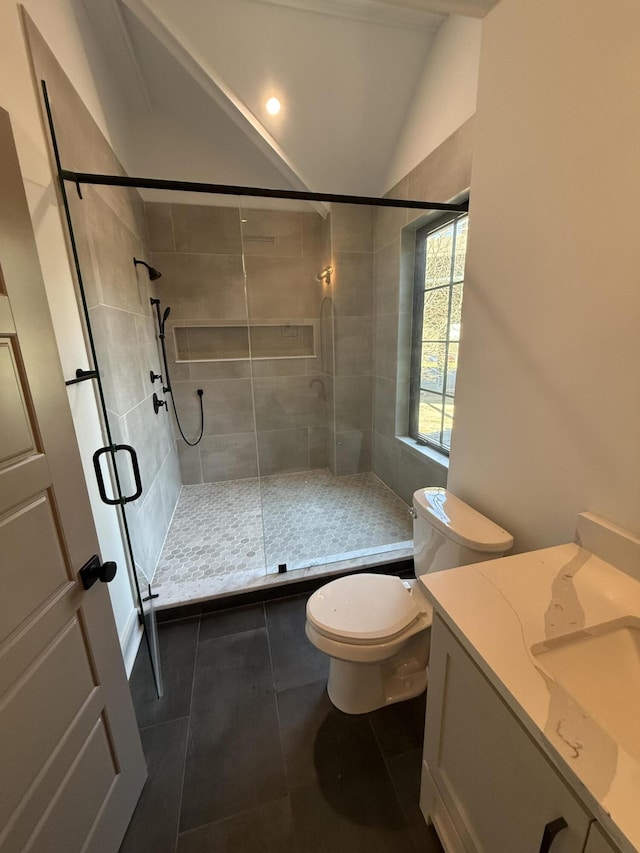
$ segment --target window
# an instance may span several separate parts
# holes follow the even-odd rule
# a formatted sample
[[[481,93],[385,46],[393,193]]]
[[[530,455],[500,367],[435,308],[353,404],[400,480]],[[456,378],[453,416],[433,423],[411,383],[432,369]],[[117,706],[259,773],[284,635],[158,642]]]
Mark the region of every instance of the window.
[[[417,231],[414,312],[414,332],[412,352],[410,434],[419,442],[433,447],[447,454],[450,447],[457,368],[468,223],[468,213],[448,214]]]

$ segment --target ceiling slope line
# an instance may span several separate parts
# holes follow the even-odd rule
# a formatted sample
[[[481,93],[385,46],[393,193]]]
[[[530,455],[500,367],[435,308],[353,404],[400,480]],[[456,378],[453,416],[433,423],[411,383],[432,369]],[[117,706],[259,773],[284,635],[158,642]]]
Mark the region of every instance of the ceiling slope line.
[[[225,82],[210,68],[205,60],[183,34],[178,35],[169,23],[157,11],[150,9],[145,0],[119,0],[162,45],[200,87],[235,123],[286,179],[294,189],[311,192],[309,185],[278,143],[264,126]],[[313,207],[324,217],[329,213],[328,205],[320,202],[312,202]]]
[[[426,9],[390,4],[381,0],[260,0],[260,2],[349,19],[386,26],[416,29],[431,33],[435,33],[446,18],[447,13],[440,10],[435,12]]]

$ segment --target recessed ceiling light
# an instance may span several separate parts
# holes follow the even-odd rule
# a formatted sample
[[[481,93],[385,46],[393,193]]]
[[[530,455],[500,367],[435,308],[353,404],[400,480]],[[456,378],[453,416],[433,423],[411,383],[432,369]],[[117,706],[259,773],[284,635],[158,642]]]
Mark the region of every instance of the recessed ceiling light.
[[[279,99],[275,97],[272,97],[267,100],[266,104],[266,108],[269,114],[276,115],[280,112],[281,106]]]

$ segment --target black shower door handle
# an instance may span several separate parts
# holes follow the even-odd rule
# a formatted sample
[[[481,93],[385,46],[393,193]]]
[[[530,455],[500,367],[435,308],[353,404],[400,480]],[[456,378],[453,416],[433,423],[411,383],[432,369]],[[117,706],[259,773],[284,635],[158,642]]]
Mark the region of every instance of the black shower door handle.
[[[115,445],[102,447],[93,454],[93,462],[100,496],[102,501],[109,505],[120,505],[137,500],[141,496],[143,489],[141,480],[137,454],[135,450],[132,446],[125,444],[119,444]],[[114,454],[122,450],[128,452],[130,455],[136,490],[132,495],[119,498],[109,498],[106,493],[105,484],[101,467],[101,456],[106,453]]]

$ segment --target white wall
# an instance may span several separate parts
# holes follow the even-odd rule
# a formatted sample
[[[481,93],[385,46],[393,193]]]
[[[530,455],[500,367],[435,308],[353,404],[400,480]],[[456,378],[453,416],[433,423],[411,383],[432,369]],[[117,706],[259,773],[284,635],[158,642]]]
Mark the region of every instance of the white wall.
[[[519,551],[571,540],[578,512],[589,510],[640,533],[640,215],[640,113],[636,107],[640,72],[640,6],[636,0],[617,0],[614,9],[598,0],[535,0],[504,0],[484,19],[470,213],[471,218],[449,487],[514,533]]]
[[[17,3],[12,0],[0,0],[0,105],[10,113],[46,287],[65,376],[73,377],[76,367],[87,367],[87,356],[48,155],[47,147],[31,76]],[[70,0],[31,0],[27,8],[106,135],[112,139],[123,129],[123,116],[112,109],[108,118],[104,106],[110,100],[103,95],[109,90],[108,80],[99,79],[100,55],[92,50],[90,59],[86,55],[81,38],[91,38],[91,33],[81,31],[82,14]],[[120,571],[109,587],[119,636],[130,658],[130,641],[137,633],[134,607],[115,511],[100,503],[92,477],[88,477],[88,484],[103,558],[117,560]],[[70,386],[69,396],[81,453],[86,470],[91,470],[91,453],[103,443],[92,383]]]
[[[417,87],[412,99],[386,175],[385,189],[391,188],[475,113],[482,27],[482,20],[452,15],[442,25],[429,53]]]

